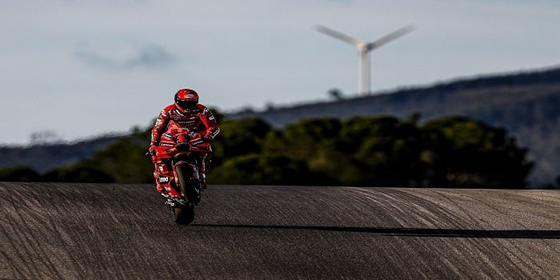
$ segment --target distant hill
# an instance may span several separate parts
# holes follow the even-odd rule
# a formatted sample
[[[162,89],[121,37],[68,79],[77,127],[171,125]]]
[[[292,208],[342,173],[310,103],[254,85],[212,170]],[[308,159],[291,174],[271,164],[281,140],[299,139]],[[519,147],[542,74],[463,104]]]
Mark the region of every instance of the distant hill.
[[[494,126],[503,127],[518,140],[519,145],[529,148],[529,158],[537,163],[529,180],[534,184],[552,183],[560,173],[560,68],[539,71],[478,77],[437,84],[433,86],[403,89],[388,93],[361,97],[356,97],[334,101],[305,104],[257,112],[248,110],[227,115],[233,119],[253,116],[261,118],[278,128],[306,117],[330,116],[342,119],[362,115],[390,115],[405,118],[415,113],[420,113],[423,121],[450,115],[468,116]]]
[[[390,92],[362,97],[349,97],[338,100],[288,106],[280,108],[271,108],[265,111],[255,111],[247,110],[240,112],[225,114],[230,118],[237,119],[245,117],[259,117],[277,128],[304,118],[326,116],[342,119],[362,115],[390,115],[405,118],[420,112],[423,121],[450,115],[468,116],[494,126],[503,127],[518,140],[519,145],[529,148],[529,159],[537,162],[530,179],[531,184],[553,183],[560,173],[560,67],[537,71],[509,74],[483,76],[446,82],[424,87],[406,88]],[[25,147],[0,147],[0,168],[18,165],[26,165],[41,173],[62,165],[73,164],[79,160],[92,157],[95,151],[115,141],[117,137],[106,136],[70,144],[56,144]]]
[[[32,168],[39,173],[44,173],[50,170],[61,166],[73,164],[83,159],[87,159],[92,158],[96,150],[107,146],[117,140],[120,136],[99,136],[101,137],[78,141],[73,143],[62,143],[37,145],[21,147],[9,146],[0,147],[0,168],[16,166],[27,166]]]

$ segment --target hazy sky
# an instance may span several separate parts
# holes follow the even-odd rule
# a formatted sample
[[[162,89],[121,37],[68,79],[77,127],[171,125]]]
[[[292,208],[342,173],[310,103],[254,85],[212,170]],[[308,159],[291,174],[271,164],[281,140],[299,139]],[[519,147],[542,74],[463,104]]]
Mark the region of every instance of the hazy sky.
[[[414,31],[372,52],[372,92],[389,91],[400,87],[429,85],[458,78],[552,67],[560,64],[560,1],[552,0],[307,0],[182,1],[168,0],[0,0],[0,144],[29,142],[31,133],[49,132],[64,140],[72,140],[109,132],[126,132],[134,125],[146,127],[163,107],[171,103],[175,92],[182,87],[193,88],[201,94],[201,103],[228,112],[247,107],[262,109],[269,103],[280,106],[328,99],[327,92],[335,87],[350,97],[358,91],[358,56],[355,48],[316,31],[315,25],[323,25],[369,42],[411,23],[417,27]]]

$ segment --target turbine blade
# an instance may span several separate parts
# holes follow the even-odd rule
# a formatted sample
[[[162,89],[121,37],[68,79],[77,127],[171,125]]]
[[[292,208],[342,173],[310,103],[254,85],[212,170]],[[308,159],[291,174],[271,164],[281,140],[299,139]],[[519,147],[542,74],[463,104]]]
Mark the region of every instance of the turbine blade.
[[[413,25],[409,25],[404,27],[386,35],[372,42],[368,43],[368,46],[370,50],[381,46],[387,43],[412,31],[415,27]]]
[[[342,33],[320,25],[316,27],[316,30],[327,35],[331,36],[335,38],[351,44],[357,47],[358,47],[362,46],[366,44],[365,42],[351,37],[347,35]]]

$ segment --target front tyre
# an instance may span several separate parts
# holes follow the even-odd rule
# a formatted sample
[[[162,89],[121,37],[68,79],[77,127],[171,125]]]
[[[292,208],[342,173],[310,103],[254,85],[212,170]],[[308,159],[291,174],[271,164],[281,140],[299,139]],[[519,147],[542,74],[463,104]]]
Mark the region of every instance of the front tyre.
[[[195,204],[199,203],[201,199],[200,184],[199,180],[195,179],[193,175],[196,170],[189,164],[180,164],[176,166],[176,170],[179,181],[180,187],[186,198],[190,203]]]

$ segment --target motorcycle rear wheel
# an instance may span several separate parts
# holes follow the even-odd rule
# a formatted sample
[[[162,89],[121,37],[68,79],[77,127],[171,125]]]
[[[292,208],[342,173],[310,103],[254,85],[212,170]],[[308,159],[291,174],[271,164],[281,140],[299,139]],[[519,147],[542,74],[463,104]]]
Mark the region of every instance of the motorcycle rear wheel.
[[[194,219],[194,205],[187,205],[189,206],[176,207],[172,207],[173,213],[174,213],[175,221],[177,224],[186,225],[190,224]]]

